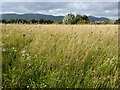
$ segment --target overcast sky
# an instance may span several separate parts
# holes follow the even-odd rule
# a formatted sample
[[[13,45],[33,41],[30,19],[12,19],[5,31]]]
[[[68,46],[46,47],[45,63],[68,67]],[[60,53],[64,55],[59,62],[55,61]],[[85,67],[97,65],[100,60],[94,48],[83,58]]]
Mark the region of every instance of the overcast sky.
[[[88,15],[91,16],[89,15],[100,17],[107,17],[111,19],[117,19],[118,17],[118,3],[116,2],[89,2],[91,3],[85,2],[3,2],[2,5],[2,13],[16,13],[20,14],[27,13],[36,13],[52,15],[56,16],[61,15],[63,16],[69,13],[71,13],[83,15],[86,14],[84,15]]]

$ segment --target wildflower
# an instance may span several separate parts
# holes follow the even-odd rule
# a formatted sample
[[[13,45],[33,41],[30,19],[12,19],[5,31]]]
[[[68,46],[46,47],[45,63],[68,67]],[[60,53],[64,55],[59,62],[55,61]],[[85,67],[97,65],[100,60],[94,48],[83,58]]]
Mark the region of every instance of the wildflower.
[[[26,55],[27,56],[29,56],[28,52]]]
[[[9,35],[6,36],[9,37]]]
[[[29,56],[25,59],[30,60],[32,58]]]
[[[18,51],[16,50],[15,48],[14,52]]]
[[[66,66],[68,66],[67,62],[65,65]]]
[[[32,35],[29,34],[28,36],[30,37]]]
[[[1,50],[4,52],[8,51],[4,48]]]
[[[12,47],[13,50],[15,50],[15,47]]]
[[[44,85],[45,88],[47,85]]]
[[[110,60],[110,58],[107,59]]]
[[[55,78],[58,80],[59,80],[59,77]]]
[[[26,54],[22,54],[23,58],[25,55]]]
[[[26,51],[24,50],[20,53],[24,54]]]
[[[40,42],[35,42],[38,43]]]
[[[29,86],[26,87],[29,88]]]

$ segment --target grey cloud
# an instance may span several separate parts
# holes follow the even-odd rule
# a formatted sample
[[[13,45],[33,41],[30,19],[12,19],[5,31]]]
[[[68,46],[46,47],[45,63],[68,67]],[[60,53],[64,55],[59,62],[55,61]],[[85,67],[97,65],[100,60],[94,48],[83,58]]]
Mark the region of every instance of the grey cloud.
[[[79,14],[85,14],[97,16],[104,17],[104,16],[107,17],[114,18],[112,17],[116,18],[118,15],[118,3],[112,2],[107,3],[109,2],[103,2],[105,3],[101,2],[103,3],[98,2],[100,3],[95,3],[91,2],[93,3],[89,2],[91,3],[80,3],[82,4],[76,3],[70,5],[73,5],[71,9],[69,9],[75,11]]]
[[[14,2],[6,2],[8,3],[3,3],[3,11],[13,11],[11,10],[18,12],[22,11],[22,9],[24,13],[24,9],[23,8],[27,9],[27,10],[32,12],[33,11],[46,10],[48,10],[60,8],[65,8],[65,7],[67,3],[68,2],[61,3],[63,2],[58,3],[60,2],[53,2],[55,3],[49,2],[18,2],[20,3],[16,2],[12,3]]]
[[[64,15],[68,13],[85,14],[96,16],[100,16],[102,17],[106,16],[104,17],[116,18],[118,14],[117,15],[118,7],[118,3],[116,2],[89,2],[91,3],[85,2],[73,2],[75,3],[71,2],[18,2],[20,3],[16,2],[7,2],[5,3],[4,1],[3,6],[3,14],[4,12],[8,12],[25,13],[42,13],[46,14],[59,15]]]

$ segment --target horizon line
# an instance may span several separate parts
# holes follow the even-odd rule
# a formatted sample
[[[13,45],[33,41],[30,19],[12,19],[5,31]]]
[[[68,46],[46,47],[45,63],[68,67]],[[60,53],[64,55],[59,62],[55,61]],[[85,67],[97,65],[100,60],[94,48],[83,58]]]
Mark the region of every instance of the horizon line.
[[[57,16],[66,16],[64,15],[54,15],[50,14],[38,13],[17,13],[13,12],[11,13],[7,12],[9,13],[0,13],[1,15],[4,14],[15,14],[19,15],[30,14],[39,14],[44,15]],[[107,18],[111,20],[115,20],[119,18],[114,19],[110,19],[110,18],[105,16],[101,16],[89,15],[83,14],[83,15],[90,16],[96,17],[99,18]],[[82,15],[81,13],[76,15]],[[69,14],[71,13],[66,13],[68,14],[65,15]],[[72,13],[72,14],[76,14],[75,13]]]

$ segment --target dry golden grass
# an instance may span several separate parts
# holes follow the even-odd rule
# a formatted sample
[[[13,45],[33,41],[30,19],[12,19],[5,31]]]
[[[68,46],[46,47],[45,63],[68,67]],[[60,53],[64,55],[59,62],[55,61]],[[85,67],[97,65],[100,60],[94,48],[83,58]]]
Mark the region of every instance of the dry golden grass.
[[[3,87],[32,87],[30,88],[37,87],[61,87],[68,88],[66,87],[73,88],[114,88],[118,87],[117,81],[118,77],[118,71],[117,67],[118,63],[118,26],[116,25],[29,25],[11,24],[5,25],[6,24],[2,25],[3,47],[3,83]]]

